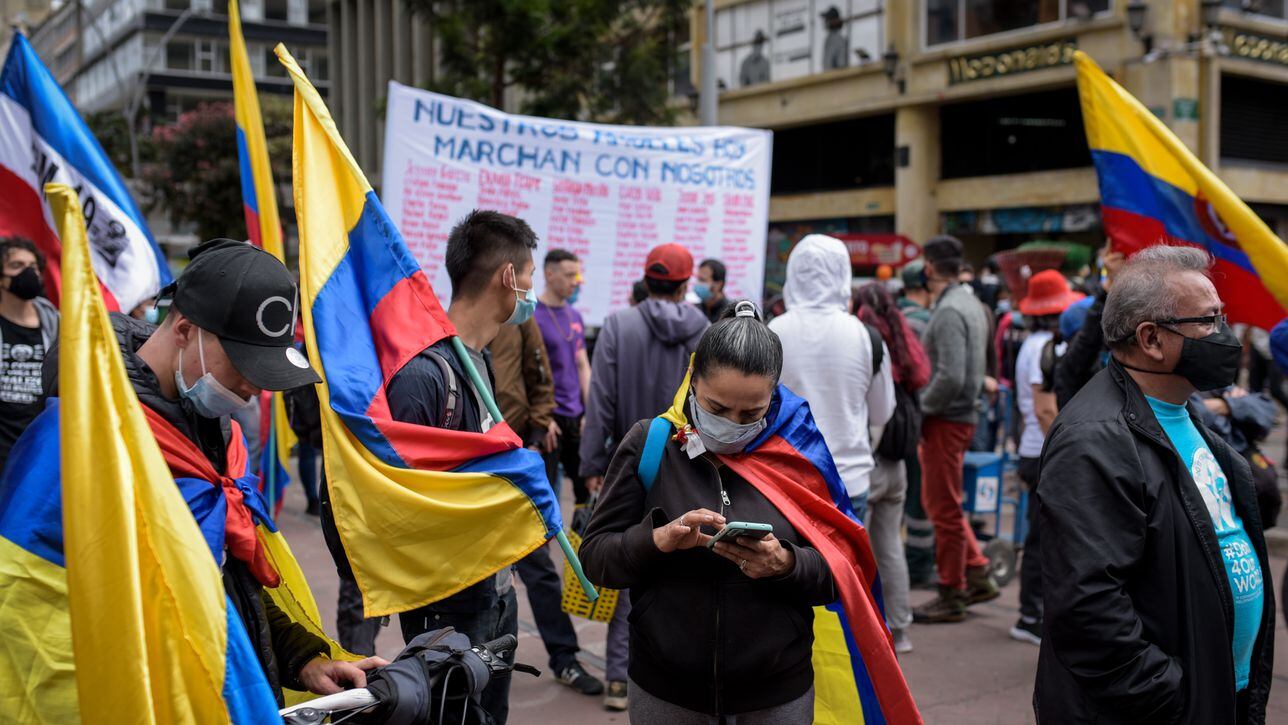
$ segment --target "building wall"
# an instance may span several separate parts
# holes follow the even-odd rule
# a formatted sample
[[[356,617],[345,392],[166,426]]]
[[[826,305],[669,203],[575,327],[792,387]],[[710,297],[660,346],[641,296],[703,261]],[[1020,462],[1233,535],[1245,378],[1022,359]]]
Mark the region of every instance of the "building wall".
[[[29,35],[34,28],[38,27],[51,12],[53,4],[51,0],[0,0],[0,59],[6,58],[15,27]]]
[[[1288,22],[1223,8],[1218,21],[1229,51],[1182,47],[1203,31],[1198,0],[1152,0],[1142,35],[1150,35],[1154,54],[1146,58],[1144,45],[1128,27],[1126,0],[1101,0],[1087,5],[1104,9],[1085,18],[1071,17],[1070,2],[1040,0],[1029,5],[1051,22],[953,42],[928,45],[928,0],[716,0],[716,48],[726,62],[717,69],[726,88],[720,95],[719,123],[787,131],[852,118],[894,113],[896,162],[893,186],[776,195],[771,200],[770,218],[773,223],[893,216],[895,231],[921,242],[955,220],[1013,217],[1013,210],[1044,209],[1069,221],[1072,238],[1092,242],[1084,210],[1098,201],[1097,183],[1088,155],[1085,167],[943,179],[940,118],[944,109],[953,104],[1073,88],[1074,67],[1062,62],[1019,72],[998,73],[999,54],[1016,49],[1076,44],[1145,103],[1249,203],[1288,214],[1288,165],[1223,160],[1220,147],[1221,79],[1235,74],[1288,85],[1288,47],[1274,44],[1288,38]],[[820,15],[834,5],[847,28],[860,18],[869,23],[877,16],[882,27],[853,36],[847,67],[827,70],[819,66],[817,49],[809,56],[807,73],[777,51],[782,46],[800,56],[798,36],[807,35],[822,44],[826,28]],[[754,52],[755,24],[764,24],[772,73],[768,82],[743,85],[738,60]],[[693,11],[694,70],[705,31],[701,6]],[[861,42],[871,46],[875,37],[882,43],[878,53],[865,46],[866,63],[854,50]],[[1010,245],[1018,238],[999,234],[997,244]],[[988,243],[971,245],[982,255],[992,251]],[[1045,109],[1033,107],[1031,115],[1040,118]]]

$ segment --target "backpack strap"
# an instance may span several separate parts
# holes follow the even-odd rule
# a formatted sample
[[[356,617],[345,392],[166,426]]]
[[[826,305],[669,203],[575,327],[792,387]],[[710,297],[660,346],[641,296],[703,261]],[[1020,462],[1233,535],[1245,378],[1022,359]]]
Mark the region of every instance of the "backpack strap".
[[[637,474],[647,494],[651,489],[658,473],[667,442],[670,437],[672,425],[669,421],[661,417],[656,417],[651,421],[643,450],[637,466]]]
[[[880,370],[884,356],[883,341],[879,331],[864,322],[864,326],[868,333],[870,338],[872,350],[872,370],[874,377]]]
[[[435,350],[425,349],[428,356],[435,361],[439,368],[445,384],[445,400],[439,427],[451,430],[458,430],[463,422],[463,402],[457,377],[445,358]]]

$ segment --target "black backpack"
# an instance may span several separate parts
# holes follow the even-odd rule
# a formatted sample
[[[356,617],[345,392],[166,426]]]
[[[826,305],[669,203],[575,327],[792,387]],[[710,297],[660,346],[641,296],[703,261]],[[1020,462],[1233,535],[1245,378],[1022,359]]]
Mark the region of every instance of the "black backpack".
[[[917,399],[900,384],[894,384],[896,403],[895,410],[884,428],[882,436],[876,448],[876,454],[887,460],[899,461],[915,454],[920,437],[922,416]],[[877,330],[865,324],[872,341],[874,379],[883,362],[882,338]]]

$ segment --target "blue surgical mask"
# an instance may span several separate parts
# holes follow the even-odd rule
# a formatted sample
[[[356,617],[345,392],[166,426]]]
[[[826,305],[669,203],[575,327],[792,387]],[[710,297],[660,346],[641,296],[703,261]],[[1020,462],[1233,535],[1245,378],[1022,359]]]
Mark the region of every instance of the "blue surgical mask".
[[[534,289],[521,290],[513,285],[509,285],[516,295],[516,305],[506,324],[519,325],[524,323],[531,319],[534,313],[537,301]]]
[[[160,311],[156,306],[149,308],[145,311],[145,321],[153,325],[160,325]]]
[[[574,288],[571,295],[566,300],[567,304],[575,304],[578,300],[580,295],[581,289],[581,285],[579,285]]]
[[[189,402],[197,414],[206,418],[217,419],[231,414],[250,403],[250,398],[243,399],[225,387],[211,374],[206,369],[204,361],[203,331],[198,328],[198,346],[203,375],[190,387],[185,384],[182,372],[183,349],[179,354],[179,366],[175,373],[175,381],[181,398]]]
[[[716,454],[734,454],[742,452],[765,428],[767,423],[764,418],[748,424],[739,424],[707,411],[697,402],[696,397],[690,395],[691,407],[694,417],[694,426],[706,450]]]
[[[709,285],[705,283],[699,282],[694,285],[693,290],[695,294],[701,301],[705,302],[709,300],[713,294]]]

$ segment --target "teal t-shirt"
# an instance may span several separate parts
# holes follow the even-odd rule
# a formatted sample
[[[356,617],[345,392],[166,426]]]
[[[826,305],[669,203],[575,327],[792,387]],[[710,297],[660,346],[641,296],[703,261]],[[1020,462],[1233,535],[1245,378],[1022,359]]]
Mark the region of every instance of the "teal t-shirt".
[[[1186,407],[1147,397],[1156,417],[1189,470],[1205,503],[1221,549],[1234,605],[1234,623],[1232,648],[1237,692],[1246,689],[1248,682],[1252,652],[1262,619],[1264,588],[1259,559],[1234,508],[1227,478],[1192,421]]]

